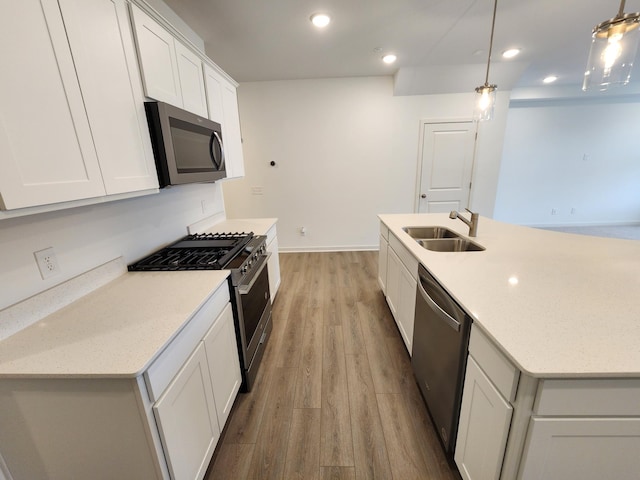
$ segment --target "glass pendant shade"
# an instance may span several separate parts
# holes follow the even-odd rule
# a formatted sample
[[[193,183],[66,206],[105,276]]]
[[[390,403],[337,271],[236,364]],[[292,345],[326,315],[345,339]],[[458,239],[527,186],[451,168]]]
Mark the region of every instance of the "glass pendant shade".
[[[582,89],[585,91],[590,90],[606,90],[610,87],[626,85],[629,81],[640,38],[640,13],[631,13],[633,14],[620,15],[597,26],[593,30],[591,47]]]
[[[497,86],[486,84],[475,89],[476,92],[473,115],[473,121],[477,122],[490,120],[493,118],[493,114],[496,98],[496,94]]]

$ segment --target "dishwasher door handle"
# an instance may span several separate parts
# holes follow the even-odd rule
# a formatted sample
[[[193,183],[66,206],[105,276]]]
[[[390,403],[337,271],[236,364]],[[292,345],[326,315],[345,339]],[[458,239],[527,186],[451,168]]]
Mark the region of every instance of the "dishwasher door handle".
[[[442,309],[428,294],[425,290],[420,280],[417,283],[422,297],[435,314],[450,327],[459,333],[461,326],[461,324]]]

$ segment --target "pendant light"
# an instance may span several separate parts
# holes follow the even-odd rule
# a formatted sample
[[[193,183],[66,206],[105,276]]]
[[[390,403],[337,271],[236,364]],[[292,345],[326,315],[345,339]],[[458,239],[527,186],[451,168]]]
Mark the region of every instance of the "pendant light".
[[[621,0],[619,11],[615,17],[599,24],[592,30],[592,42],[582,89],[585,91],[597,89],[603,91],[612,86],[626,85],[629,81],[640,37],[640,13],[634,13],[624,14],[625,0]]]
[[[493,84],[489,84],[489,74],[495,24],[497,8],[497,0],[495,0],[494,5],[491,30],[489,50],[485,81],[484,85],[475,88],[476,94],[473,116],[473,121],[482,121],[491,120],[493,113],[496,97],[496,93],[497,85]]]

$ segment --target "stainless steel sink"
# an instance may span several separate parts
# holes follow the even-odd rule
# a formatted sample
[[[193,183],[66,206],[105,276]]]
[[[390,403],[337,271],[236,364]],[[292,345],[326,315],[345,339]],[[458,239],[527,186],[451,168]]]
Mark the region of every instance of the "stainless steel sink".
[[[486,249],[482,246],[464,238],[433,238],[431,239],[415,239],[417,243],[427,250],[442,252],[454,252],[477,251],[482,251]]]
[[[410,236],[415,239],[432,239],[455,238],[462,238],[460,234],[442,226],[420,226],[418,227],[403,227],[402,230],[406,232]]]

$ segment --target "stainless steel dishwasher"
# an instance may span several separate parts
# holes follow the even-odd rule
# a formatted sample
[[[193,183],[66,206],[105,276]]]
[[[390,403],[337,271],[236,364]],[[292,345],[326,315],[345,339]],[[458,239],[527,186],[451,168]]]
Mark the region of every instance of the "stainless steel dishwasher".
[[[465,312],[424,267],[420,264],[416,301],[412,356],[412,369],[448,458],[453,459],[468,347],[471,319]]]

